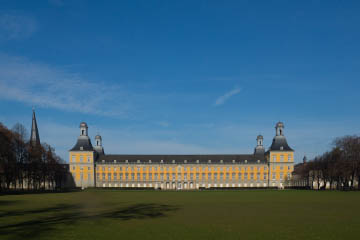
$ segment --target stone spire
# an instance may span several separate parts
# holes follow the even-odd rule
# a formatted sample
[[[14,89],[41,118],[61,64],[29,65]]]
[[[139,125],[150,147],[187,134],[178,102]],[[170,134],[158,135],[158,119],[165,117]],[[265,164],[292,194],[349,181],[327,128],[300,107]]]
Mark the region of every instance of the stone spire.
[[[35,111],[33,107],[32,123],[31,132],[30,143],[32,147],[35,147],[40,145],[40,139],[37,124],[36,120]]]

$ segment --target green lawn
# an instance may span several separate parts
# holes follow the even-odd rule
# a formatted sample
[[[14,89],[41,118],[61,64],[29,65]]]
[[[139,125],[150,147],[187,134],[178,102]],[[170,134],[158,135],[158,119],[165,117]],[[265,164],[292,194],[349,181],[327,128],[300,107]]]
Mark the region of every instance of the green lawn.
[[[360,192],[332,192],[298,191],[286,190],[282,191],[270,190],[179,192],[90,190],[89,191],[68,193],[15,195],[0,196],[0,239],[74,239],[78,240],[85,239],[196,239],[346,239],[357,239],[360,235]]]

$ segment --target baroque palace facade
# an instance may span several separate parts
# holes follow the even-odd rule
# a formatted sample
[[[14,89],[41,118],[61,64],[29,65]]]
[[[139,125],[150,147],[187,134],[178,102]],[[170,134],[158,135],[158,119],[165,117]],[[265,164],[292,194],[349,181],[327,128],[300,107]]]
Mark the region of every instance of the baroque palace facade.
[[[80,135],[75,145],[69,152],[69,160],[70,170],[75,182],[76,186],[84,188],[89,187],[140,188],[171,189],[185,189],[251,187],[275,187],[282,188],[286,182],[291,178],[294,167],[294,150],[290,148],[284,135],[284,125],[281,121],[276,124],[276,134],[267,152],[263,145],[263,136],[259,135],[257,139],[257,144],[253,154],[235,154],[195,155],[141,155],[105,154],[102,144],[102,139],[100,135],[95,136],[95,146],[93,146],[88,135],[88,126],[83,121],[80,125]]]

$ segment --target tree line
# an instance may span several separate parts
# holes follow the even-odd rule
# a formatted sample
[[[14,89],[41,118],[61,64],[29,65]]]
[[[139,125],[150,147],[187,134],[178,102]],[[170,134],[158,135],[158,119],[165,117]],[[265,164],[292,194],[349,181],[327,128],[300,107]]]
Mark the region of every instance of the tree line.
[[[19,190],[55,190],[64,187],[68,170],[62,159],[56,155],[54,149],[49,145],[45,143],[34,146],[28,140],[28,136],[26,128],[17,122],[12,129],[9,129],[0,122],[0,191]]]
[[[314,187],[318,189],[336,189],[341,190],[352,189],[356,189],[360,190],[360,137],[355,135],[353,136],[346,136],[335,139],[333,143],[333,147],[330,151],[326,152],[310,161],[306,163],[299,165],[298,169],[298,173],[307,181],[306,184],[309,188],[313,189]]]

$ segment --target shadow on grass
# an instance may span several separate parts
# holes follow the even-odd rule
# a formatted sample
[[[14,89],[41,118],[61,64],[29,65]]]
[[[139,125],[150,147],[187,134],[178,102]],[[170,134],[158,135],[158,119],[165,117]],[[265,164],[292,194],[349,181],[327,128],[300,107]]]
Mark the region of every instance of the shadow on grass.
[[[180,207],[161,204],[147,203],[145,204],[138,204],[132,205],[122,208],[117,208],[111,211],[92,214],[88,214],[80,207],[76,205],[71,205],[63,204],[53,207],[26,211],[2,212],[0,217],[23,216],[26,220],[22,220],[18,222],[4,225],[0,225],[0,236],[8,236],[12,239],[36,239],[53,231],[59,230],[59,226],[73,225],[83,220],[89,220],[110,219],[124,221],[135,219],[144,219],[164,217],[170,212],[177,211]],[[48,216],[30,216],[33,214],[45,214]]]

